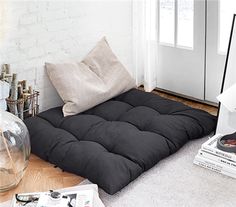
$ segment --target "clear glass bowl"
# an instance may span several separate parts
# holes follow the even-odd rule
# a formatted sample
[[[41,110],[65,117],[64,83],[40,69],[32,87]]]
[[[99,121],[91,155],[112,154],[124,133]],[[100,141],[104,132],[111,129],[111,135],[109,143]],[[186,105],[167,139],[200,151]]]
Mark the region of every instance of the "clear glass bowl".
[[[0,110],[0,192],[8,190],[18,185],[21,180],[28,165],[29,158],[30,154],[30,145],[29,134],[27,128],[21,119],[8,112]]]

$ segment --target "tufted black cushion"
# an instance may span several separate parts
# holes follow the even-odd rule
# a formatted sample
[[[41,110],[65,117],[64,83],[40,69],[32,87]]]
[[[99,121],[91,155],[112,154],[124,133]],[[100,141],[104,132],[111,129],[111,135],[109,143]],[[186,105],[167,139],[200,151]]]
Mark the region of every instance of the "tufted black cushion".
[[[212,132],[215,128],[216,118],[206,112],[188,107],[181,103],[165,99],[154,94],[143,92],[137,89],[133,89],[113,99],[99,105],[83,113],[76,115],[63,118],[61,107],[51,109],[47,111],[40,113],[38,117],[27,119],[25,122],[29,130],[31,137],[32,152],[42,158],[56,165],[65,170],[87,178],[92,182],[97,184],[109,194],[114,194],[140,175],[143,172],[147,170],[164,158],[175,152],[185,144],[188,140],[202,137]]]

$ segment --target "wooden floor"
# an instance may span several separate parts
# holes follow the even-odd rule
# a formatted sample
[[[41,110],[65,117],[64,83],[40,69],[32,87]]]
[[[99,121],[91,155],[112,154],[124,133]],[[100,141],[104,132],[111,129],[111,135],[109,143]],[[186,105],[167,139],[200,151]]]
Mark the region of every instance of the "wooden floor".
[[[68,187],[76,185],[80,183],[84,178],[69,173],[63,172],[58,168],[56,168],[52,165],[40,159],[36,155],[31,155],[30,162],[25,175],[19,185],[14,189],[4,193],[0,193],[0,203],[10,199],[16,193],[30,192],[47,191],[51,189],[56,189]],[[177,97],[163,92],[155,91],[153,92],[163,97],[181,102],[194,108],[201,109],[207,111],[215,116],[217,113],[217,108],[215,107],[196,102],[183,98]]]
[[[51,164],[42,160],[36,156],[32,154],[31,155],[29,165],[25,174],[22,180],[18,186],[14,189],[4,193],[0,193],[0,203],[5,201],[10,200],[15,193],[34,192],[47,191],[51,189],[56,189],[68,187],[76,185],[80,183],[83,179],[82,177],[71,174],[66,172],[62,172],[62,170],[58,168],[56,168]]]

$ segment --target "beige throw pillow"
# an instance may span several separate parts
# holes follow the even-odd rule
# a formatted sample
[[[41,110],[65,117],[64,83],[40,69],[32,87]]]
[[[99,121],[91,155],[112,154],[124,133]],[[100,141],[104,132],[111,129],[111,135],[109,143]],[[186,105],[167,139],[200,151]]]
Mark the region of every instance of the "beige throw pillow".
[[[105,38],[98,42],[95,48],[79,63],[70,63],[58,64],[46,63],[46,69],[50,79],[64,102],[63,110],[64,116],[73,115],[82,112],[103,102],[114,97],[135,87],[136,87],[134,80],[126,69],[119,61],[109,46],[108,42],[107,42]]]

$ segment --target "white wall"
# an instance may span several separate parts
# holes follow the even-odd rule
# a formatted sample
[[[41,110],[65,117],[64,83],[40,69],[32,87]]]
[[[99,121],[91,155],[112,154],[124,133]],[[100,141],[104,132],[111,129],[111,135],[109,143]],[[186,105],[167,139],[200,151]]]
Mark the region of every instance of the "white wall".
[[[79,0],[75,1],[57,1],[53,0],[49,1],[36,1],[32,0],[28,1],[14,1],[0,0],[1,13],[0,18],[0,64],[7,63],[11,64],[12,71],[18,73],[19,80],[25,79],[38,90],[40,91],[40,105],[41,111],[54,106],[60,105],[61,101],[48,79],[44,69],[44,64],[46,61],[55,63],[68,61],[70,59],[80,60],[94,47],[96,43],[101,37],[106,36],[110,44],[114,51],[126,67],[131,71],[133,67],[132,60],[132,0],[128,0],[122,1],[118,0],[84,1]]]

